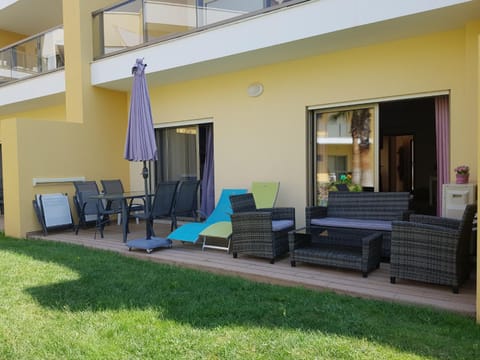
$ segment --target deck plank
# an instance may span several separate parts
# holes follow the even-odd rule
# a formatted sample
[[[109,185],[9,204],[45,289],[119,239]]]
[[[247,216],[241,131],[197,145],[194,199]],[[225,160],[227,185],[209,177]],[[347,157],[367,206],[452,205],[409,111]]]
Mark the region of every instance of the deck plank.
[[[40,233],[29,234],[30,238],[49,240],[81,245],[93,248],[116,252],[134,258],[206,271],[218,274],[237,276],[260,282],[290,286],[298,286],[316,290],[325,290],[357,297],[432,307],[474,317],[476,297],[474,271],[472,277],[460,289],[460,294],[453,294],[450,287],[422,283],[398,279],[396,285],[389,282],[389,264],[382,263],[380,268],[370,273],[367,278],[363,278],[360,272],[326,267],[298,262],[296,267],[291,267],[288,256],[270,264],[268,260],[239,255],[235,260],[226,251],[211,249],[201,250],[200,244],[185,244],[174,241],[172,248],[157,250],[148,255],[145,251],[137,250],[129,251],[121,239],[121,227],[115,224],[106,227],[103,240],[98,234],[95,240],[93,229],[80,229],[78,236],[71,231],[54,232],[46,236]],[[129,239],[141,237],[145,234],[145,225],[132,222]],[[155,224],[156,236],[166,236],[169,232],[169,224]]]

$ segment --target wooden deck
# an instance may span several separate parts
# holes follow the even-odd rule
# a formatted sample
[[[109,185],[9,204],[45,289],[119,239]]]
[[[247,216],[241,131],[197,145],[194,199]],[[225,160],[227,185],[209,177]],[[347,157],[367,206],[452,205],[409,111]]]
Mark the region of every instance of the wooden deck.
[[[474,317],[476,296],[475,291],[476,282],[473,270],[471,279],[461,287],[459,294],[453,294],[450,287],[432,285],[398,279],[396,284],[389,284],[389,264],[383,262],[379,269],[371,272],[367,278],[363,278],[359,272],[324,267],[298,263],[296,267],[291,267],[288,257],[278,260],[272,265],[269,261],[240,255],[236,260],[224,251],[208,249],[202,252],[200,244],[195,245],[178,242],[174,242],[172,248],[157,250],[148,255],[145,251],[137,250],[129,251],[121,239],[121,227],[115,224],[106,227],[105,236],[102,240],[99,235],[94,239],[94,229],[81,229],[77,237],[72,231],[52,232],[46,237],[39,233],[30,234],[28,238],[35,238],[83,245],[88,247],[113,251],[140,259],[181,266],[221,274],[225,274],[242,277],[261,282],[291,286],[300,286],[317,290],[326,290],[358,297],[433,307]],[[144,235],[145,229],[144,223],[139,225],[132,223],[129,239],[133,239]],[[164,236],[169,233],[169,225],[161,224],[155,224],[155,229],[157,236]]]

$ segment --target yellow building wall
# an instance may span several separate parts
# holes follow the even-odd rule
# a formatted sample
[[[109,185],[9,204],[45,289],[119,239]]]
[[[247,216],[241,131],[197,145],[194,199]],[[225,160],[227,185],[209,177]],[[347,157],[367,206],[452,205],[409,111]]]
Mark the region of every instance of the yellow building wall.
[[[358,102],[369,102],[373,99],[415,95],[449,90],[451,103],[451,176],[456,165],[466,163],[472,167],[471,182],[477,182],[477,154],[470,150],[477,145],[477,90],[474,83],[467,80],[479,70],[465,65],[472,59],[466,59],[466,54],[478,54],[476,43],[472,50],[470,38],[476,32],[469,30],[461,29],[349,50],[287,62],[151,89],[154,122],[162,123],[209,118],[214,120],[215,148],[215,176],[217,195],[222,187],[248,187],[253,180],[278,180],[282,183],[277,204],[295,206],[297,211],[297,223],[301,225],[304,220],[304,207],[306,203],[306,121],[307,107],[312,106]],[[255,99],[247,95],[247,85],[260,81],[264,86],[264,93]]]
[[[73,183],[56,184],[56,183],[33,186],[33,178],[63,178],[84,176],[87,180],[95,180],[99,183],[101,179],[121,178],[128,187],[128,161],[123,159],[124,139],[126,128],[126,94],[103,90],[97,90],[98,103],[104,100],[104,104],[92,104],[97,110],[96,120],[82,124],[19,117],[0,120],[0,131],[2,143],[4,189],[5,207],[5,233],[10,236],[21,237],[29,232],[41,229],[33,211],[32,202],[35,194],[55,193],[59,192],[68,193],[70,202],[74,193]],[[72,202],[70,209],[74,209]]]
[[[8,46],[21,40],[25,38],[25,36],[17,33],[10,32],[0,29],[0,49]]]
[[[56,106],[52,106],[28,111],[16,113],[15,116],[19,118],[24,118],[44,120],[45,119],[57,121],[65,121],[66,117],[65,108],[65,104]],[[0,116],[0,120],[11,118],[12,116],[11,114],[7,115]],[[0,136],[1,139],[1,133]]]

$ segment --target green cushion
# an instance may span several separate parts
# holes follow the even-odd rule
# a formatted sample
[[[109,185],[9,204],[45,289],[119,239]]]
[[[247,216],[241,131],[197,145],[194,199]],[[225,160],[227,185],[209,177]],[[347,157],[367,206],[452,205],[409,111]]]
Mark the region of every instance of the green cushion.
[[[232,232],[232,226],[231,222],[227,221],[222,221],[213,224],[209,226],[201,232],[200,231],[200,236],[215,237],[227,239],[231,236]]]
[[[252,191],[257,209],[268,208],[273,208],[275,204],[279,188],[279,182],[252,182]]]

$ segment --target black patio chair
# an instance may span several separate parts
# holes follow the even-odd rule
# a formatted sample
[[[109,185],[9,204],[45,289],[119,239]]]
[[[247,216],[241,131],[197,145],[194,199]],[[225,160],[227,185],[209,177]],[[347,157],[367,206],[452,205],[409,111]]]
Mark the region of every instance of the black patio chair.
[[[102,199],[94,197],[101,195],[100,194],[96,181],[85,181],[81,182],[74,182],[75,191],[74,200],[78,213],[79,220],[75,230],[75,234],[78,235],[79,228],[87,226],[90,223],[95,222],[96,231],[94,237],[95,239],[97,231],[99,231],[102,239],[104,237],[103,232],[105,226],[110,220],[110,216],[120,212],[116,209],[110,209],[106,208]]]
[[[179,183],[174,202],[172,210],[172,221],[171,232],[178,227],[177,221],[177,217],[183,217],[192,218],[196,221],[198,217],[198,191],[200,183],[200,180],[184,180]]]
[[[123,185],[120,179],[114,179],[110,180],[101,180],[102,187],[105,194],[116,194],[125,192]],[[130,214],[136,212],[144,211],[144,202],[140,203],[135,203],[134,200],[136,199],[131,199],[128,205],[128,209],[127,213],[130,218]],[[122,204],[122,200],[114,200],[109,202],[111,203],[106,205],[108,209],[114,209],[118,210],[121,215]],[[121,219],[120,215],[118,219]]]
[[[173,225],[172,211],[175,197],[179,181],[158,182],[150,209],[148,213],[145,211],[141,213],[137,213],[132,216],[147,221],[147,237],[150,235],[154,235],[153,222],[156,219],[170,219]]]

